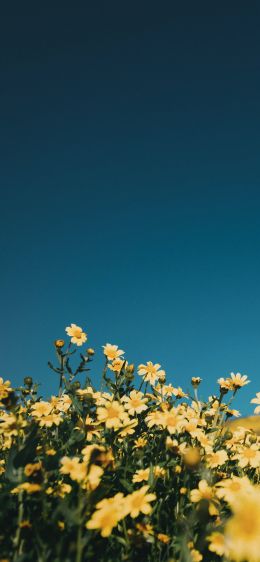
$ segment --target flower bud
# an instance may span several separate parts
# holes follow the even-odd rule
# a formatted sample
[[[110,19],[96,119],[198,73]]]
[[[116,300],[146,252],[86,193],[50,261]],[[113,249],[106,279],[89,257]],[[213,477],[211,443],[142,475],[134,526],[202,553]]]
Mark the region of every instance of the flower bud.
[[[126,369],[127,372],[131,374],[135,373],[134,372],[134,368],[135,370],[134,364],[129,364]]]
[[[89,356],[93,356],[95,353],[94,349],[90,348],[87,349],[87,353]]]
[[[191,382],[191,383],[194,388],[198,388],[198,387],[202,381],[203,380],[199,377],[192,377]]]
[[[160,384],[164,384],[166,381],[166,376],[167,375],[163,374],[159,376],[158,380]]]
[[[24,384],[28,387],[30,388],[32,386],[33,382],[33,381],[32,377],[27,376],[27,377],[24,378]]]
[[[61,348],[65,345],[65,341],[62,339],[58,339],[54,341],[54,344],[56,348]]]

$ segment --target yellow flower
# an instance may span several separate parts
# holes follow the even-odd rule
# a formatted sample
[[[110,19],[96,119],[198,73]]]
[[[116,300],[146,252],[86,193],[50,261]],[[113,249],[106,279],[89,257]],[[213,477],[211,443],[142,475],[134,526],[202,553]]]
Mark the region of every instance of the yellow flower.
[[[216,506],[213,500],[214,500],[215,493],[213,488],[208,485],[207,481],[203,479],[203,480],[200,481],[198,485],[198,489],[195,489],[191,490],[190,495],[191,502],[196,503],[197,503],[203,500],[207,500],[209,503],[209,511],[210,515],[217,515],[218,511]]]
[[[132,480],[134,483],[138,483],[144,481],[148,481],[150,472],[150,468],[145,468],[147,469],[141,469],[137,470],[133,476]]]
[[[74,480],[78,482],[82,482],[85,478],[87,474],[87,467],[85,463],[81,463],[78,457],[76,457],[70,458],[65,456],[61,460],[61,465],[62,465],[60,469],[61,474],[68,474],[72,480]]]
[[[180,429],[181,425],[182,419],[178,413],[179,412],[178,408],[173,408],[168,411],[164,412],[161,414],[162,418],[162,423],[163,427],[167,429],[170,434],[178,433]]]
[[[118,350],[118,346],[107,343],[105,346],[103,346],[105,356],[106,356],[109,361],[113,361],[116,359],[120,358],[120,356],[124,354],[124,351],[119,349]]]
[[[124,418],[123,419],[123,424],[122,429],[120,429],[118,433],[119,439],[120,440],[128,435],[130,435],[134,434],[135,430],[134,428],[138,425],[138,420],[136,419],[132,419],[126,414]]]
[[[131,390],[129,397],[125,395],[122,399],[122,402],[124,402],[125,408],[128,412],[131,415],[138,414],[147,409],[148,407],[146,403],[148,399],[144,397],[143,393],[135,390]]]
[[[207,465],[211,468],[217,468],[218,466],[222,466],[228,460],[228,456],[225,450],[223,449],[215,452],[213,452],[207,455],[206,459]]]
[[[222,480],[216,484],[216,493],[217,497],[223,499],[227,502],[232,504],[236,501],[237,497],[243,493],[251,493],[254,489],[250,481],[247,476],[242,477],[232,476],[233,477]]]
[[[36,472],[40,471],[42,466],[41,462],[36,462],[38,463],[30,463],[26,464],[25,468],[24,469],[24,473],[26,476],[30,476],[34,474]]]
[[[227,379],[230,381],[232,389],[236,390],[250,383],[247,376],[245,375],[242,376],[240,373],[235,373],[237,374],[231,373],[231,378]]]
[[[8,395],[12,390],[10,381],[8,380],[4,382],[3,378],[1,376],[0,379],[0,402],[1,400],[1,399],[9,397],[8,396]]]
[[[141,448],[145,447],[145,446],[147,443],[147,439],[141,436],[142,437],[137,438],[134,442],[134,447],[132,448]]]
[[[96,510],[93,514],[91,518],[86,524],[86,528],[93,530],[101,530],[101,537],[109,537],[114,527],[116,527],[118,523],[126,514],[124,504],[125,506],[125,499],[122,493],[117,493],[114,497],[101,500],[96,506]]]
[[[166,474],[166,470],[162,467],[159,466],[159,465],[155,465],[157,466],[154,466],[153,473],[155,478],[163,478]]]
[[[259,445],[257,444],[253,444],[249,447],[244,447],[239,450],[239,451],[233,458],[238,460],[238,465],[242,468],[249,466],[254,468],[258,468],[260,465],[260,454]]]
[[[125,411],[123,405],[117,401],[113,400],[111,402],[107,401],[104,406],[97,407],[97,418],[99,422],[105,423],[106,427],[115,429],[120,427],[121,421],[125,416]]]
[[[147,493],[149,489],[149,485],[145,485],[138,490],[127,496],[126,495],[126,500],[127,510],[132,518],[136,517],[141,513],[148,515],[152,510],[152,506],[149,504],[156,499],[156,495],[153,493]]]
[[[72,323],[71,326],[66,328],[67,335],[68,334],[71,338],[71,343],[75,344],[78,346],[82,346],[84,342],[88,341],[87,340],[87,336],[85,332],[83,332],[82,328],[81,328],[75,324]]]
[[[256,397],[251,400],[251,403],[259,404],[258,405],[255,409],[254,412],[255,414],[259,414],[260,412],[260,392],[257,392],[256,395]]]
[[[54,456],[56,454],[56,450],[52,448],[46,450],[46,455],[49,456]]]
[[[224,535],[222,533],[215,531],[210,534],[207,538],[208,542],[210,543],[208,547],[209,551],[210,551],[218,555],[218,556],[222,556],[227,555],[227,548],[226,548]]]
[[[116,372],[120,372],[124,364],[127,365],[127,362],[119,358],[118,358],[114,360],[113,359],[112,364],[108,364],[108,367],[111,371]]]
[[[200,552],[196,549],[192,548],[194,549],[191,549],[190,554],[191,554],[191,558],[192,562],[202,562],[200,561],[204,558],[203,557]]]
[[[171,539],[169,535],[161,533],[158,533],[157,535],[157,539],[161,542],[165,544],[168,544],[169,543]]]
[[[225,379],[223,377],[219,378],[218,381],[217,381],[219,385],[221,390],[228,391],[233,389],[231,381],[229,378]]]
[[[160,364],[154,364],[150,361],[148,361],[146,365],[141,363],[138,367],[138,374],[144,378],[144,381],[148,382],[153,385],[158,379],[160,377],[165,376],[165,372],[164,370],[160,370],[161,366]]]
[[[99,466],[92,464],[89,470],[83,487],[84,487],[88,490],[94,490],[99,486],[104,470]]]
[[[40,417],[39,423],[40,427],[52,427],[52,425],[54,425],[58,426],[62,421],[60,414],[51,413],[50,415],[46,415],[41,418]]]
[[[24,491],[30,494],[33,493],[39,492],[41,490],[41,486],[39,484],[33,483],[25,482],[12,489],[11,492],[12,494],[16,494],[20,492],[20,491]]]
[[[157,425],[162,426],[164,418],[163,417],[163,412],[158,410],[156,410],[151,412],[146,416],[145,421],[148,427],[151,428],[155,425]]]
[[[233,506],[233,515],[228,521],[224,530],[225,542],[227,546],[229,558],[233,561],[238,562],[260,562],[260,492],[258,488],[255,488],[254,493],[249,495],[246,495],[242,493]]]
[[[50,414],[53,408],[53,405],[48,402],[44,401],[40,401],[38,402],[37,402],[31,406],[31,413],[33,417],[40,418],[44,416],[46,416]]]

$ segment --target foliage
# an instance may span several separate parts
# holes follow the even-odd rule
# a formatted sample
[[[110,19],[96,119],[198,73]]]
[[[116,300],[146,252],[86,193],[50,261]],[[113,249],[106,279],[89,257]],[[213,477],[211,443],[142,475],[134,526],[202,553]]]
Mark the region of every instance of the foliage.
[[[87,334],[74,323],[65,330],[70,338],[68,346],[62,339],[54,341],[58,364],[49,366],[58,378],[59,394],[45,401],[38,394],[38,386],[27,376],[22,387],[13,389],[10,382],[0,379],[0,436],[1,442],[0,465],[0,530],[1,560],[18,562],[123,561],[190,562],[226,560],[260,562],[260,439],[254,426],[259,417],[255,415],[249,428],[243,426],[243,419],[233,430],[228,421],[240,413],[231,409],[231,402],[238,391],[249,382],[246,376],[232,373],[230,377],[219,379],[219,394],[202,403],[197,394],[202,379],[191,378],[192,395],[166,382],[166,375],[160,365],[148,362],[135,368],[124,359],[124,351],[111,344],[103,346],[105,361],[100,391],[94,388],[89,376],[94,350],[90,348],[79,354],[77,365],[71,356],[87,341]],[[255,414],[259,413],[260,393],[251,401],[257,404]],[[223,403],[226,395],[230,396],[228,403]],[[84,385],[78,381],[85,377]]]

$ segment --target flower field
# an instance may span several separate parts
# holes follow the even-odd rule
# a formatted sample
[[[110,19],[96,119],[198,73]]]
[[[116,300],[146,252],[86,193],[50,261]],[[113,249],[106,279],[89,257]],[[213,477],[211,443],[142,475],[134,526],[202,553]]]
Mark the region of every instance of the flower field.
[[[55,340],[56,361],[48,364],[57,380],[57,395],[47,400],[39,395],[37,383],[27,376],[22,387],[12,388],[11,382],[0,379],[0,562],[60,562],[107,561],[193,562],[208,561],[260,562],[260,423],[260,391],[252,400],[252,417],[239,420],[239,411],[232,409],[232,400],[250,380],[239,373],[218,379],[214,394],[205,402],[200,400],[201,378],[192,378],[188,393],[168,382],[165,372],[158,363],[147,362],[136,367],[125,360],[125,353],[115,345],[103,345],[104,367],[98,388],[90,381],[95,351],[87,346],[87,334],[74,323],[66,329],[66,340]]]

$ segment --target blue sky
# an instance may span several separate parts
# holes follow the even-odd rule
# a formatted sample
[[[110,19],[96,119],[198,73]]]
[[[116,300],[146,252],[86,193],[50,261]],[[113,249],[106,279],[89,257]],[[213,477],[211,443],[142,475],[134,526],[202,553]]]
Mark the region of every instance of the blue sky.
[[[127,358],[136,364],[150,360],[161,363],[170,381],[187,389],[192,375],[203,377],[202,393],[205,397],[217,390],[216,379],[232,371],[246,373],[252,381],[235,401],[243,412],[252,412],[248,402],[259,389],[260,341],[259,179],[260,9],[258,2],[180,3],[170,1],[161,3],[81,2],[76,4],[34,5],[2,8],[0,117],[1,121],[1,279],[2,375],[18,385],[27,374],[42,383],[42,393],[56,392],[55,375],[47,369],[47,359],[53,359],[53,340],[64,335],[64,328],[74,321],[87,331],[90,345],[97,350],[97,359],[93,366],[93,380],[97,382],[102,361],[102,345],[108,342],[117,344],[127,352]]]

